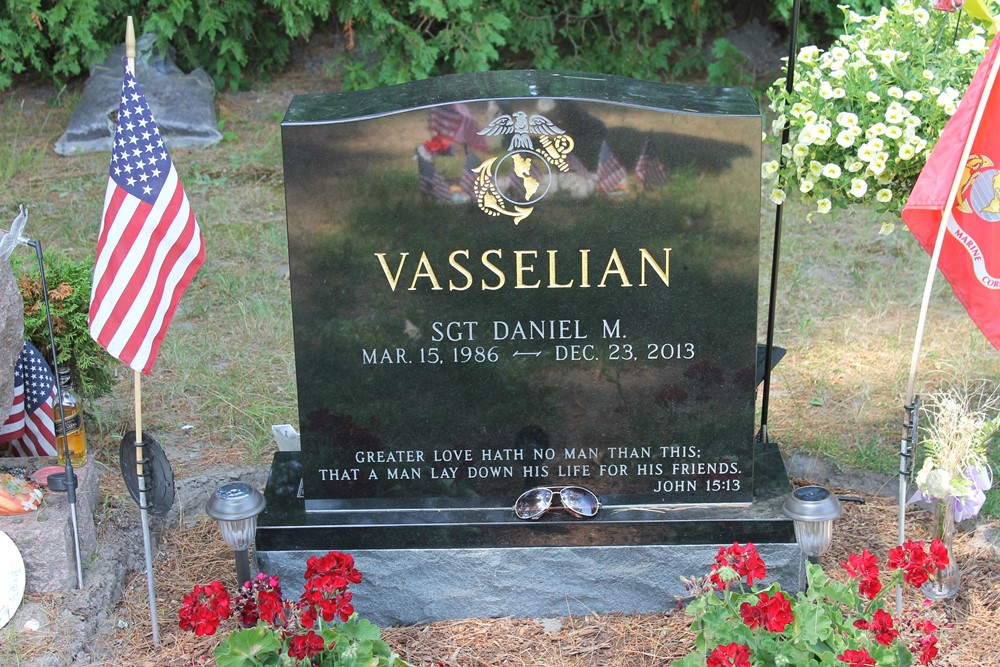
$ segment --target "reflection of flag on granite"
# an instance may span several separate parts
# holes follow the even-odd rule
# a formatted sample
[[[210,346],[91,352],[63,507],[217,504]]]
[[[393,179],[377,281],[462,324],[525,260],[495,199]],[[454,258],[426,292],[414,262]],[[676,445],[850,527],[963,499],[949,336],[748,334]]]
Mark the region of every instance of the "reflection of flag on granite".
[[[606,141],[602,141],[599,156],[597,170],[597,191],[606,194],[625,191],[627,187],[627,172]]]
[[[47,363],[34,346],[26,340],[17,361],[14,374],[14,393],[10,415],[0,429],[0,443],[8,443],[16,456],[56,456],[53,414],[55,387],[52,373]]]
[[[470,151],[466,156],[462,174],[459,183],[463,191],[467,193],[471,198],[475,198],[474,185],[478,175],[471,170],[480,167],[481,161],[475,153]]]
[[[487,146],[484,137],[477,134],[481,128],[465,104],[454,104],[452,105],[431,108],[429,112],[428,127],[432,135],[440,135],[455,142],[463,144],[472,149],[486,150]]]
[[[420,188],[421,193],[431,198],[446,202],[451,202],[453,194],[448,184],[442,176],[438,172],[432,160],[425,157],[418,151],[416,157],[418,165]]]
[[[635,168],[635,173],[636,177],[642,185],[644,190],[652,190],[660,188],[667,184],[670,180],[665,168],[659,156],[648,140],[644,146]]]
[[[96,256],[88,323],[91,336],[112,355],[136,370],[148,374],[155,362],[160,345],[183,293],[204,261],[205,253],[202,236],[180,180],[134,75],[125,68],[120,104]]]
[[[1000,41],[995,39],[967,89],[956,111],[946,125],[924,166],[902,212],[905,223],[923,247],[933,255],[941,225],[948,226],[941,247],[938,267],[973,320],[992,344],[1000,350],[1000,82],[990,83],[1000,65]],[[982,105],[981,125],[974,130],[974,118]],[[954,201],[949,199],[959,174],[961,179]],[[961,164],[970,135],[969,152],[965,165]]]
[[[576,155],[572,154],[565,157],[568,167],[568,173],[574,173],[586,177],[590,177],[592,174]]]

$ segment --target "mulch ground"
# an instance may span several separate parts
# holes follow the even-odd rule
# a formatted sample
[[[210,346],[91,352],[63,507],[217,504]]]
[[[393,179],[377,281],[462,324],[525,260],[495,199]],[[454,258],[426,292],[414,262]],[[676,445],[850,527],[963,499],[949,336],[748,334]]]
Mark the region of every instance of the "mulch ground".
[[[447,621],[416,626],[383,628],[383,636],[402,657],[415,665],[458,667],[640,667],[666,665],[694,648],[687,615],[665,599],[664,612],[637,615],[599,614],[548,619],[482,618]],[[179,666],[210,654],[217,641],[211,637],[199,638],[178,629],[176,620],[181,598],[196,584],[233,576],[232,554],[222,544],[214,522],[201,520],[171,532],[155,565],[161,645],[153,645],[144,574],[133,579],[115,616],[122,627],[110,636],[102,652],[108,665],[126,667]],[[961,567],[962,583],[958,597],[923,607],[921,613],[941,627],[941,654],[935,665],[1000,667],[1000,560],[971,532],[962,532],[954,548]],[[883,561],[888,550],[896,541],[897,512],[895,500],[862,494],[865,504],[847,504],[835,527],[833,548],[823,559],[830,576],[842,576],[838,563],[867,547]],[[926,538],[930,523],[926,512],[911,509],[907,515],[908,539]],[[922,597],[907,593],[906,606],[922,608]],[[840,489],[839,493],[859,495]]]

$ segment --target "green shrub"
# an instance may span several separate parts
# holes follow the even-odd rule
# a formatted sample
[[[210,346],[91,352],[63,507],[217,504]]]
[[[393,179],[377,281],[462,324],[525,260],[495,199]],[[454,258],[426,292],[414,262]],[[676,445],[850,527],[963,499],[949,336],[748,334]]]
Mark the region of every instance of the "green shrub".
[[[469,0],[388,0],[380,2],[352,0],[339,5],[337,14],[350,42],[344,64],[344,88],[360,88],[397,83],[446,73],[526,68],[592,71],[656,80],[678,79],[703,70],[709,61],[703,41],[728,23],[728,12],[718,3],[704,3],[687,0],[586,0],[580,4],[535,0],[501,0],[482,4]]]
[[[114,380],[111,369],[114,359],[90,337],[87,326],[93,267],[92,263],[75,262],[59,252],[46,251],[44,255],[44,267],[55,340],[58,352],[57,361],[60,368],[71,368],[75,388],[86,398],[96,398],[110,393]],[[41,282],[35,257],[21,253],[10,256],[11,266],[18,283],[24,303],[25,337],[45,356],[51,360],[51,347]]]

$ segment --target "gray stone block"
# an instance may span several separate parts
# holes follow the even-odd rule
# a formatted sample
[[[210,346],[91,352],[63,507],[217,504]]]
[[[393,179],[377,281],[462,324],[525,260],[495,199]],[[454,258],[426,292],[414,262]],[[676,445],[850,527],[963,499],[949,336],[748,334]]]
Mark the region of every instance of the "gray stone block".
[[[203,70],[197,69],[186,75],[176,66],[170,56],[154,52],[155,35],[147,34],[139,37],[135,65],[137,79],[168,149],[212,146],[223,138],[217,127],[214,106],[214,84]],[[110,151],[115,128],[112,118],[118,111],[123,76],[121,62],[125,46],[115,48],[104,62],[93,66],[82,97],[71,118],[68,128],[55,144],[55,151],[63,156],[98,151]]]
[[[41,507],[36,511],[23,514],[0,516],[0,529],[8,535],[18,548],[25,563],[27,593],[49,593],[77,588],[75,552],[70,507],[66,493],[47,491]],[[99,499],[99,471],[91,462],[75,470],[79,481],[76,507],[82,560],[85,566],[95,553],[97,546],[94,512]],[[32,459],[20,459],[18,463],[33,461]],[[85,571],[84,582],[86,588],[87,580]]]
[[[359,550],[350,552],[363,576],[362,583],[352,587],[353,601],[358,614],[382,626],[479,617],[546,617],[618,612],[639,613],[663,611],[677,606],[676,598],[687,593],[679,577],[698,577],[706,573],[721,545],[679,544],[675,545],[516,548],[500,549],[441,549]],[[785,591],[800,591],[805,585],[804,562],[797,544],[758,544],[758,549],[768,566],[768,581],[779,581]],[[268,552],[257,555],[261,572],[303,573],[310,553],[298,551]],[[280,582],[286,597],[299,597],[304,580],[286,577]]]

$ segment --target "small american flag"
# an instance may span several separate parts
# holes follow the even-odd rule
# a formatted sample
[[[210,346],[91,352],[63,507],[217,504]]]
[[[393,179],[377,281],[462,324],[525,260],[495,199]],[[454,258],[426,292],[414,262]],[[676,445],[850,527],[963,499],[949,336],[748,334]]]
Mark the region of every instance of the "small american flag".
[[[140,88],[132,73],[124,66],[124,78],[96,258],[89,316],[91,336],[111,354],[135,370],[148,374],[155,362],[160,345],[184,291],[204,261],[205,254],[202,236],[180,180]]]
[[[648,140],[644,146],[635,168],[636,177],[642,185],[644,190],[654,190],[660,188],[669,183],[670,178],[659,156]]]
[[[602,141],[597,166],[597,189],[599,193],[608,194],[625,191],[627,187],[627,172],[606,141]]]
[[[445,202],[452,202],[454,194],[446,180],[441,175],[437,170],[434,163],[430,157],[424,157],[418,149],[416,157],[418,165],[419,179],[420,189],[421,193],[430,198]]]
[[[474,186],[478,175],[471,170],[479,167],[481,163],[480,158],[472,151],[466,154],[462,175],[460,179],[459,184],[464,192],[468,194],[470,198],[475,198]]]
[[[434,107],[429,110],[428,128],[432,136],[440,135],[457,143],[461,143],[472,149],[484,151],[488,148],[484,137],[477,134],[481,128],[466,105],[462,104],[455,104],[447,106]]]
[[[56,456],[53,414],[55,387],[53,375],[46,361],[33,345],[26,340],[16,363],[14,377],[14,391],[11,411],[6,421],[0,428],[0,444],[7,444],[16,456]]]

